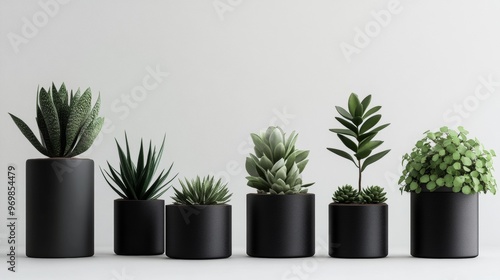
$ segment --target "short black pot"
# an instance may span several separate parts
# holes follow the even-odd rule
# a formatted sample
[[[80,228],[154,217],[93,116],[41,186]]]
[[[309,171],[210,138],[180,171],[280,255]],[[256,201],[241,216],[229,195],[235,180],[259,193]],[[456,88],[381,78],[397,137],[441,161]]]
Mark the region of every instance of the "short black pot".
[[[479,202],[477,194],[466,195],[461,193],[445,192],[422,192],[418,194],[411,192],[411,255],[415,257],[430,258],[470,258],[477,257],[479,252],[478,237],[478,206]]]
[[[159,255],[164,253],[164,215],[163,208],[165,204],[164,200],[130,200],[118,199],[114,201],[114,252],[118,255]]]
[[[31,159],[26,162],[26,253],[27,257],[46,258],[57,258],[88,257],[94,255],[94,161],[86,159],[47,158],[49,159]]]
[[[247,194],[247,254],[252,257],[282,258],[297,257],[309,257],[315,255],[315,194],[276,195],[260,194]]]
[[[232,226],[231,221],[232,213],[232,209],[230,205],[200,205],[196,206],[178,205],[166,205],[166,255],[171,258],[182,259],[208,259],[227,258],[231,256],[232,252]]]
[[[331,257],[344,258],[382,258],[388,255],[388,204],[343,204],[331,203],[329,206],[329,254]]]

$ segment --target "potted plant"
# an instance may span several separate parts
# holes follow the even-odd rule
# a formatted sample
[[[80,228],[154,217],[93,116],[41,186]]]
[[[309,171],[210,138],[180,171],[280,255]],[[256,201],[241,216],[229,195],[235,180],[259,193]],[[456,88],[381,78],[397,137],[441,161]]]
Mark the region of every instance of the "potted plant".
[[[399,182],[402,186],[401,191],[411,192],[411,255],[415,257],[438,258],[468,258],[478,256],[478,193],[496,193],[496,182],[492,174],[493,168],[492,158],[496,155],[494,151],[485,149],[479,141],[468,137],[468,131],[462,127],[458,127],[458,131],[443,126],[438,132],[426,132],[424,137],[417,142],[411,153],[403,155],[403,162],[404,170]]]
[[[340,116],[335,119],[346,128],[336,129],[330,129],[351,152],[333,148],[327,148],[333,153],[352,162],[358,170],[358,185],[356,190],[350,184],[339,188],[333,194],[333,202],[329,206],[329,253],[330,257],[349,258],[379,258],[386,257],[388,253],[388,205],[385,203],[386,199],[384,189],[378,186],[362,188],[362,173],[370,165],[384,157],[391,150],[385,150],[372,155],[372,152],[384,142],[374,139],[377,134],[390,124],[377,125],[381,119],[381,114],[376,114],[382,106],[369,107],[371,100],[371,95],[366,96],[361,102],[356,94],[352,93],[348,100],[348,110],[336,105],[336,109]]]
[[[250,176],[247,177],[248,186],[257,189],[257,193],[247,194],[247,255],[254,257],[282,258],[287,257],[306,257],[313,256],[315,252],[315,199],[314,194],[307,194],[307,188],[312,184],[303,184],[301,174],[308,162],[307,158],[309,151],[298,150],[294,147],[298,136],[294,131],[288,138],[280,127],[269,127],[264,133],[251,135],[255,148],[255,153],[246,158],[246,169]]]
[[[208,176],[201,179],[198,177],[190,181],[185,178],[185,182],[179,181],[183,189],[179,190],[174,188],[175,196],[172,197],[174,204],[166,206],[166,255],[171,258],[182,259],[208,259],[227,258],[231,256],[232,252],[231,223],[231,205],[228,205],[231,195],[227,188],[227,184],[223,184],[221,180],[215,181],[213,176]]]
[[[142,138],[136,163],[131,156],[127,134],[125,134],[125,151],[116,140],[120,163],[118,170],[107,163],[109,171],[101,169],[102,174],[109,185],[121,198],[114,201],[114,252],[118,255],[159,255],[164,253],[164,200],[158,198],[170,188],[166,186],[177,176],[177,174],[168,180],[173,164],[173,162],[167,171],[163,170],[155,179],[155,174],[160,164],[165,142],[164,138],[159,151],[154,147],[150,141],[147,153],[144,149]]]
[[[36,149],[48,158],[27,160],[26,165],[26,256],[31,257],[49,258],[82,257],[94,256],[94,164],[92,160],[75,158],[74,157],[88,150],[99,133],[105,120],[98,116],[100,105],[100,97],[92,108],[92,95],[89,87],[83,94],[78,90],[74,95],[72,90],[69,95],[63,82],[58,91],[54,84],[47,90],[43,87],[37,91],[36,114],[36,119],[41,138],[40,141],[25,122],[10,113],[12,119],[23,134]]]

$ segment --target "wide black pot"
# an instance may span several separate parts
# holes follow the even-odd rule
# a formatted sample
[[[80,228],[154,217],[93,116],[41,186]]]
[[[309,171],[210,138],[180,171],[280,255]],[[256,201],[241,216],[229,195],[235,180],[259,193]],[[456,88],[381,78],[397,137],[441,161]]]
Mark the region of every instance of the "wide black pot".
[[[477,194],[466,195],[461,193],[445,192],[437,192],[431,192],[411,193],[411,255],[415,257],[430,258],[470,258],[477,257],[479,252],[478,237],[478,230],[479,226],[478,219],[478,206],[479,202]]]
[[[200,205],[196,206],[180,205],[166,205],[166,255],[171,258],[182,259],[210,259],[227,258],[231,256],[232,252],[232,225],[231,221],[232,213],[231,205]]]
[[[88,257],[94,255],[94,161],[87,159],[53,158],[46,159],[31,159],[26,161],[26,253],[27,257],[46,258],[57,258]]]
[[[309,257],[315,255],[315,194],[274,195],[264,194],[247,194],[247,254],[252,257],[282,258],[297,257]]]
[[[331,203],[329,206],[329,254],[331,257],[344,258],[382,258],[388,255],[388,204],[345,204]]]
[[[116,199],[114,202],[114,252],[118,255],[159,255],[164,253],[164,215],[163,208],[165,204],[164,200],[132,200]]]

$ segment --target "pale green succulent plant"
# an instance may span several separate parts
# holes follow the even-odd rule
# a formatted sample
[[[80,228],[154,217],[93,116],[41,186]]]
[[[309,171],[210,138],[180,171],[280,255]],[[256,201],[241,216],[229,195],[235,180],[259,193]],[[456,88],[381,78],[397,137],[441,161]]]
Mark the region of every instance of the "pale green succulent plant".
[[[257,189],[258,193],[273,194],[290,194],[307,193],[308,187],[315,183],[303,184],[301,174],[308,162],[307,157],[310,152],[296,149],[295,145],[298,135],[294,131],[287,139],[281,127],[269,127],[265,132],[260,134],[250,134],[255,146],[254,150],[256,154],[251,154],[246,160],[246,169],[250,176],[246,177],[248,186]]]

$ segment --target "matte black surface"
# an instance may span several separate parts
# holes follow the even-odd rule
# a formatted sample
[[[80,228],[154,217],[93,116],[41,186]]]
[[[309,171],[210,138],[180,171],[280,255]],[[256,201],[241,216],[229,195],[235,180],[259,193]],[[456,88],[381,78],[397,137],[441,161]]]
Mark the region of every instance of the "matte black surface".
[[[247,194],[247,254],[252,257],[284,258],[291,257],[309,257],[315,255],[315,194],[276,195],[258,194]]]
[[[26,253],[27,257],[46,258],[90,257],[94,255],[94,161],[87,159],[73,159],[51,158],[49,159],[31,159],[26,162]]]
[[[164,200],[132,200],[116,199],[114,202],[114,250],[117,255],[159,255],[164,253],[164,212],[163,208],[165,204]]]
[[[331,203],[329,206],[329,254],[331,257],[344,258],[382,258],[388,255],[388,204],[341,204]]]
[[[171,258],[184,259],[206,259],[227,258],[231,256],[232,252],[232,209],[230,205],[215,205],[197,206],[175,205],[166,205],[166,255]]]
[[[419,194],[411,193],[411,255],[415,257],[432,258],[466,258],[477,257],[479,252],[478,245],[478,205],[479,203],[477,194],[466,195],[461,193],[443,192],[422,192]]]

